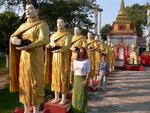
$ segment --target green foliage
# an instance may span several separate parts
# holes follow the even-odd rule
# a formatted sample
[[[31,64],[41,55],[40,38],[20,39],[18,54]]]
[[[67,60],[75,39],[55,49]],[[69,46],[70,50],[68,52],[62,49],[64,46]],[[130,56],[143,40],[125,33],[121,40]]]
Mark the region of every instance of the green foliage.
[[[110,34],[111,29],[111,25],[110,24],[106,24],[106,25],[102,27],[101,34],[101,36],[103,40],[107,40],[107,36],[109,32]]]
[[[0,16],[0,51],[2,52],[4,52],[8,53],[9,39],[11,35],[16,29],[18,27],[19,17],[15,14],[13,12],[7,11],[8,12],[1,13]]]
[[[56,22],[57,18],[61,16],[65,18],[67,26],[66,27],[71,31],[75,24],[78,24],[84,27],[86,29],[83,31],[86,31],[91,28],[92,28],[93,24],[89,17],[89,16],[92,17],[93,13],[93,7],[95,0],[34,0],[38,2],[40,9],[39,16],[49,24],[50,30],[52,32],[56,30]],[[13,13],[9,11],[6,12],[1,14],[0,15],[0,51],[7,52],[8,52],[8,44],[10,35],[13,33],[18,26],[19,21],[19,17]],[[0,6],[4,6],[4,4],[7,8],[8,11],[9,9],[11,6],[10,11],[12,7],[20,7],[22,4],[25,8],[25,1],[27,0],[6,0],[2,2],[1,1]]]
[[[0,69],[3,68],[5,68],[6,60],[6,58],[4,57],[0,57]]]
[[[1,90],[0,95],[0,113],[12,113],[12,111],[14,111],[16,107],[19,107],[23,105],[19,102],[19,98],[17,97],[19,97],[18,93],[11,93],[9,92],[9,88],[4,88],[6,89]]]
[[[147,17],[146,16],[146,6],[144,5],[134,4],[134,5],[126,7],[126,11],[128,16],[131,21],[135,24],[136,28],[137,35],[141,37],[143,34],[143,26],[147,25],[146,24]]]
[[[65,18],[67,23],[67,28],[73,28],[76,23],[77,25],[77,23],[83,26],[87,29],[92,28],[93,24],[90,19],[89,16],[92,17],[93,11],[93,6],[96,0],[34,0],[39,4],[40,8],[39,16],[49,24],[50,28],[51,31],[55,31],[56,27],[56,22],[57,18],[61,16]],[[25,6],[25,1],[27,0],[7,0],[1,4],[4,5],[8,7],[19,7],[19,4],[23,4],[24,8]]]
[[[50,30],[53,31],[56,29],[56,22],[57,18],[61,16],[62,17],[64,17],[67,23],[67,28],[72,28],[76,25],[74,24],[79,24],[87,28],[91,28],[93,24],[89,18],[88,18],[91,13],[92,13],[92,9],[91,5],[88,4],[90,3],[94,3],[92,2],[87,1],[83,3],[81,1],[76,2],[72,0],[67,1],[59,0],[61,1],[50,0],[51,2],[47,3],[49,2],[42,2],[40,5],[40,17],[48,22],[50,26]]]

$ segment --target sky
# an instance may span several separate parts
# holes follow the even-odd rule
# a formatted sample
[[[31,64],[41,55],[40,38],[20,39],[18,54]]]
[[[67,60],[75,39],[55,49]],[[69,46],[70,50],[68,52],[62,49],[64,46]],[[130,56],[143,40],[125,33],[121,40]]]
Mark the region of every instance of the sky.
[[[103,9],[102,13],[101,26],[103,26],[107,24],[108,24],[112,25],[113,21],[115,21],[118,14],[119,13],[120,5],[121,0],[96,0],[97,4],[98,4],[101,6],[99,7]],[[124,0],[125,6],[130,6],[136,3],[140,4],[142,5],[147,3],[147,1],[150,5],[150,0]],[[0,12],[4,11],[2,9],[4,8],[0,8]],[[19,9],[18,11],[22,12],[24,10]],[[22,15],[22,14],[23,13],[19,14]],[[20,12],[15,12],[18,13]]]
[[[115,21],[117,16],[119,12],[121,0],[97,0],[97,4],[98,4],[101,6],[99,7],[103,9],[101,22],[102,24],[103,27],[105,24],[112,24],[113,21]],[[124,0],[125,6],[130,6],[136,3],[140,4],[142,5],[148,3],[146,2],[150,3],[150,0]]]

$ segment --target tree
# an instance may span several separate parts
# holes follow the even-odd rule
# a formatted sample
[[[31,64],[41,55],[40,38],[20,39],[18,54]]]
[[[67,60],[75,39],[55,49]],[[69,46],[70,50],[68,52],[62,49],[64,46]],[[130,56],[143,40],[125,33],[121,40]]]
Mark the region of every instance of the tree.
[[[70,29],[71,27],[72,29],[75,24],[80,24],[80,25],[85,27],[87,29],[93,28],[93,24],[89,17],[89,16],[92,17],[93,11],[93,7],[96,0],[36,0],[40,7],[40,18],[44,19],[49,25],[50,27],[50,31],[55,31],[56,21],[59,16],[61,16],[65,17],[67,23],[67,27]],[[24,7],[25,5],[25,1],[27,0],[4,0],[6,1],[1,4],[4,5],[4,4],[9,8],[14,6],[15,7],[19,7],[22,6],[18,4],[23,4]]]
[[[93,14],[93,8],[95,1],[96,0],[36,0],[40,7],[39,17],[43,19],[48,23],[50,27],[50,31],[55,32],[56,20],[59,16],[61,16],[65,17],[67,24],[67,28],[71,29],[76,25],[74,24],[79,24],[85,28],[84,32],[85,31],[88,31],[86,30],[92,28],[93,24],[91,20]],[[25,7],[25,4],[26,0],[3,0],[1,1],[0,2],[0,6],[5,6],[5,7],[8,12],[3,13],[5,14],[0,14],[0,42],[2,47],[0,47],[1,49],[0,51],[4,51],[4,52],[8,53],[8,45],[10,34],[12,34],[15,29],[15,26],[19,26],[17,24],[19,17],[12,13],[10,13],[10,9],[11,11],[15,11],[16,8],[21,7]],[[1,44],[3,43],[4,45]],[[90,16],[91,18],[89,18]]]
[[[19,18],[15,13],[8,11],[7,12],[1,13],[0,16],[0,51],[6,53],[6,62],[7,60],[8,61],[9,45],[9,39],[11,35],[16,29],[18,26]],[[6,67],[8,66],[7,62],[6,65],[7,65]]]
[[[142,26],[145,26],[147,22],[145,21],[147,21],[146,12],[146,6],[144,5],[135,4],[131,6],[127,6],[126,9],[127,14],[129,18],[134,24],[136,28],[137,35],[140,37],[142,37],[143,33],[143,31],[144,27]]]
[[[107,36],[109,32],[110,34],[111,29],[111,25],[110,24],[106,24],[106,25],[102,27],[101,32],[101,36],[103,40],[107,40]]]
[[[41,3],[41,5],[40,16],[45,18],[47,19],[50,26],[50,30],[54,30],[54,29],[56,25],[56,19],[60,16],[66,17],[65,18],[67,23],[67,27],[72,29],[75,24],[79,24],[87,28],[88,30],[88,28],[92,28],[93,23],[91,21],[88,17],[89,17],[89,14],[91,14],[93,9],[91,5],[88,4],[91,2],[85,2],[84,5],[81,1],[81,3],[77,2],[71,2],[65,1],[61,0],[63,1],[54,1],[50,3]],[[93,3],[92,1],[91,3]]]

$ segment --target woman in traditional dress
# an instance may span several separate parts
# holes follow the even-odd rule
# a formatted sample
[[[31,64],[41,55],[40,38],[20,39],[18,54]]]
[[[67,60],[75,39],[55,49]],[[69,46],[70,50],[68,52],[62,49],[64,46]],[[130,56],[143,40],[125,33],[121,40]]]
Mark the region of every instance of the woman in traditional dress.
[[[87,88],[90,77],[90,62],[88,58],[87,57],[87,53],[85,48],[83,47],[81,47],[78,52],[77,59],[73,61],[72,68],[72,72],[74,77],[72,78],[74,78],[73,83],[73,87],[72,104],[72,109],[71,109],[73,113],[86,113],[87,108],[87,104],[88,96],[87,98],[88,93],[87,92]]]

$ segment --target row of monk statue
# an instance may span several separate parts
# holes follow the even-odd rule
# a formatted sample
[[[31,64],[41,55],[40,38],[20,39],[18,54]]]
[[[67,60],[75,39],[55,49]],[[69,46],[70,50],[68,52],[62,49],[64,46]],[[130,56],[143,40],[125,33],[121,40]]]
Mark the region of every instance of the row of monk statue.
[[[10,42],[10,67],[9,71],[10,79],[10,91],[13,92],[19,91],[20,102],[24,104],[25,113],[28,113],[30,105],[32,105],[34,109],[34,113],[38,113],[38,108],[40,104],[44,99],[44,83],[49,85],[50,89],[55,92],[55,97],[52,101],[52,103],[57,103],[59,100],[59,95],[61,92],[61,100],[59,104],[65,104],[66,100],[66,95],[69,89],[69,86],[72,82],[71,69],[72,62],[75,58],[76,60],[77,52],[81,46],[87,48],[88,57],[90,61],[91,65],[91,70],[90,75],[93,80],[97,74],[97,69],[100,58],[102,53],[105,53],[108,61],[110,65],[110,71],[114,70],[116,52],[113,44],[109,42],[105,41],[105,42],[97,35],[94,36],[92,32],[88,31],[87,37],[81,34],[81,30],[80,26],[74,26],[74,34],[72,37],[71,33],[67,32],[65,28],[65,23],[64,18],[60,17],[57,20],[57,31],[49,37],[49,28],[47,24],[43,21],[38,19],[38,6],[36,3],[28,1],[26,5],[26,9],[25,12],[27,20],[11,35]],[[45,61],[44,58],[44,52],[43,48],[46,44],[45,55]]]

